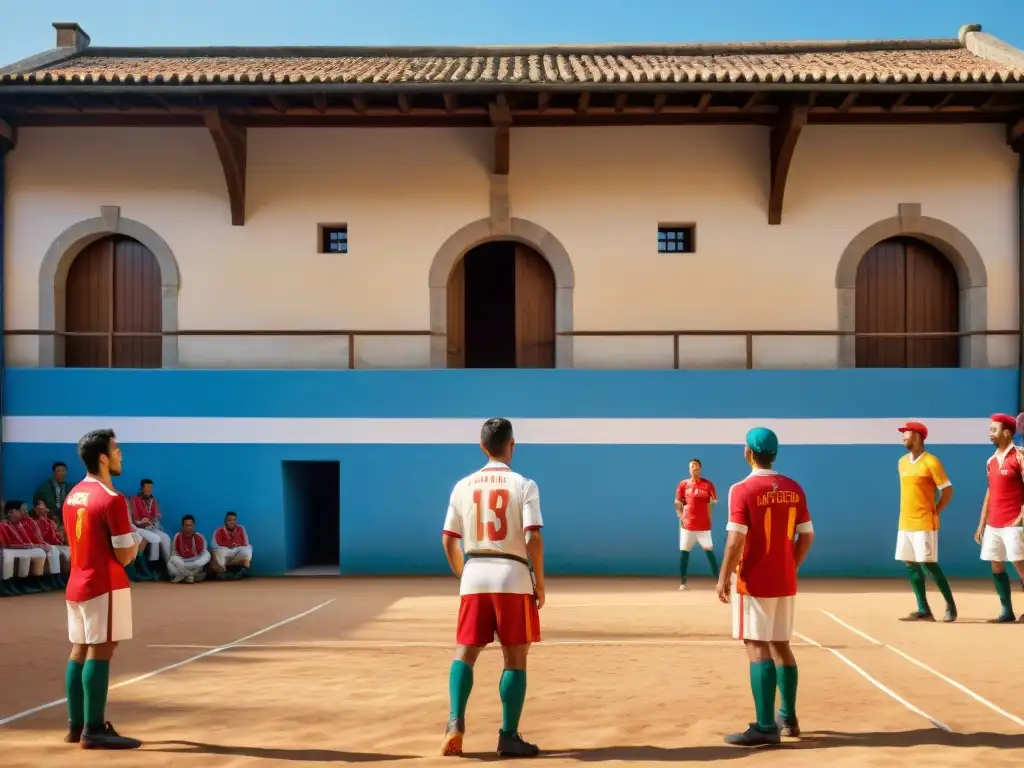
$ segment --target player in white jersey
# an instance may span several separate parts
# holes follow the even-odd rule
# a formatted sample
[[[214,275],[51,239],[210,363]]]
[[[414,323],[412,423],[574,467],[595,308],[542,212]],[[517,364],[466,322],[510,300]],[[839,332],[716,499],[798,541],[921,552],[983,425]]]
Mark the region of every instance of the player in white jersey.
[[[539,754],[538,746],[525,742],[517,731],[525,699],[527,656],[531,643],[540,641],[539,610],[545,601],[541,510],[537,483],[509,469],[515,445],[511,422],[498,418],[486,421],[481,430],[481,446],[489,461],[485,467],[459,481],[452,491],[441,540],[450,566],[460,581],[461,604],[458,619],[456,652],[449,675],[450,715],[441,754],[461,756],[467,704],[473,684],[473,667],[481,650],[497,636],[503,650],[504,668],[499,685],[504,720],[499,731],[497,754],[501,757],[532,757]]]

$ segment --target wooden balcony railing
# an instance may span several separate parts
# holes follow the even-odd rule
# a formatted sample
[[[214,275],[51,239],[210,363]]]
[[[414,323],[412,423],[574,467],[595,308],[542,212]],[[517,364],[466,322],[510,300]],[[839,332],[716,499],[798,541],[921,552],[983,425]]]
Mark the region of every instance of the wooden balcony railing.
[[[558,332],[558,336],[578,338],[671,338],[673,354],[673,369],[680,369],[680,340],[688,338],[743,338],[745,342],[745,361],[747,370],[754,367],[754,338],[823,338],[930,340],[955,338],[960,339],[975,337],[1019,337],[1019,330],[997,330],[948,332],[863,332],[832,330],[578,330]],[[37,337],[46,336],[64,339],[85,338],[106,338],[108,361],[113,359],[114,340],[119,339],[144,339],[169,337],[237,337],[256,338],[260,337],[343,338],[347,341],[348,368],[356,368],[356,339],[360,337],[428,337],[445,335],[428,330],[365,330],[343,329],[291,330],[197,329],[157,332],[88,332],[27,329],[11,329],[3,331],[6,337]]]

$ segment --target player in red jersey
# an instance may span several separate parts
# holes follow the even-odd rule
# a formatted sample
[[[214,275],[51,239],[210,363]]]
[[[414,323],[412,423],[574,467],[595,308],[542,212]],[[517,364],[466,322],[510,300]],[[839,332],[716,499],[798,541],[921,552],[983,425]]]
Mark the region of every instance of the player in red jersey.
[[[686,585],[689,557],[694,545],[699,544],[706,554],[713,576],[718,577],[718,563],[714,551],[711,530],[711,505],[717,503],[717,494],[713,483],[701,477],[702,464],[698,458],[692,458],[689,463],[689,478],[680,482],[676,490],[675,505],[680,524],[680,590],[686,590]]]
[[[119,641],[132,639],[132,612],[130,582],[124,568],[135,560],[137,552],[127,500],[113,488],[112,477],[121,475],[121,452],[112,429],[100,429],[88,433],[78,442],[78,454],[88,471],[85,479],[75,485],[63,503],[63,518],[71,553],[71,569],[66,594],[69,636],[72,649],[65,676],[69,723],[68,743],[79,743],[85,749],[135,749],[142,745],[140,741],[120,736],[105,718],[110,662]]]
[[[730,488],[728,538],[718,588],[720,601],[729,603],[733,585],[736,593],[732,600],[733,637],[744,641],[750,663],[750,679],[757,719],[746,731],[726,736],[726,742],[738,746],[755,747],[780,743],[782,735],[798,736],[800,732],[796,711],[797,663],[789,644],[793,631],[798,568],[806,557],[814,538],[813,528],[804,492],[799,483],[772,470],[779,448],[777,436],[767,428],[755,427],[746,436],[745,459],[752,468],[751,475]],[[781,699],[778,717],[774,712],[777,688]]]
[[[989,438],[996,448],[996,453],[986,461],[988,488],[983,502],[979,524],[974,539],[981,547],[981,559],[990,562],[996,589],[1001,605],[1001,611],[994,623],[1013,623],[1016,619],[1012,605],[1010,578],[1006,571],[1006,562],[1012,562],[1020,578],[1024,580],[1024,467],[1024,450],[1014,445],[1013,440],[1016,430],[1016,418],[1007,414],[993,414],[989,429]]]

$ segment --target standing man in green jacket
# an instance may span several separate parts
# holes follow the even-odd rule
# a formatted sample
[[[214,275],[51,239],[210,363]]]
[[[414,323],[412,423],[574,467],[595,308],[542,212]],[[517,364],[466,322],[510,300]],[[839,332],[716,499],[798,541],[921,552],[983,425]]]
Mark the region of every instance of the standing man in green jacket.
[[[62,513],[63,503],[70,489],[66,481],[67,467],[63,462],[57,461],[52,464],[52,476],[42,483],[36,490],[33,496],[33,507],[40,499],[45,503],[49,511],[51,519],[62,525]]]

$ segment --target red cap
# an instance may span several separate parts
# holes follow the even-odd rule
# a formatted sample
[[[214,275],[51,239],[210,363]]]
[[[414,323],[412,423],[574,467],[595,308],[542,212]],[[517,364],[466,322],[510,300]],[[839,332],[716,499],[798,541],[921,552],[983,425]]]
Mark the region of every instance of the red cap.
[[[991,416],[991,421],[1001,425],[1012,431],[1016,432],[1017,426],[1017,419],[1013,416],[1003,413],[996,413]]]
[[[905,423],[905,425],[900,427],[898,431],[901,432],[911,431],[919,433],[923,439],[927,439],[928,433],[928,429],[923,423],[915,421],[909,421]]]

